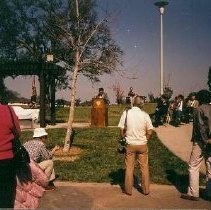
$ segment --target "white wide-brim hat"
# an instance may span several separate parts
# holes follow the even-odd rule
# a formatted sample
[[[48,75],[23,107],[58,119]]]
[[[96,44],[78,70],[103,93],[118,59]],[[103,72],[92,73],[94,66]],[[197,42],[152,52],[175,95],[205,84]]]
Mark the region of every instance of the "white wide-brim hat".
[[[34,131],[33,138],[38,138],[43,136],[47,136],[48,134],[44,128],[35,128]]]

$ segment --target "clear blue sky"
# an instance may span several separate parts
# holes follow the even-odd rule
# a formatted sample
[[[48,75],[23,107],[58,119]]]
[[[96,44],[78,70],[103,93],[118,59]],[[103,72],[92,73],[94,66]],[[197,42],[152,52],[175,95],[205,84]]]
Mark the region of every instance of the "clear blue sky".
[[[115,98],[112,88],[113,85],[119,83],[126,95],[130,86],[134,87],[135,92],[141,95],[147,95],[152,92],[155,96],[159,96],[160,86],[160,54],[160,15],[158,9],[154,5],[155,0],[98,0],[100,14],[102,14],[107,7],[112,15],[112,22],[111,27],[114,38],[124,51],[124,65],[123,69],[125,73],[122,75],[118,73],[110,76],[103,76],[100,83],[93,85],[83,77],[79,77],[78,90],[77,96],[83,100],[92,98],[97,92],[99,87],[103,87],[113,102]],[[169,5],[166,7],[163,19],[164,27],[164,80],[174,91],[174,95],[181,94],[187,95],[190,91],[197,91],[203,88],[207,88],[206,84],[209,66],[211,66],[211,0],[169,0]],[[28,79],[17,79],[14,81],[8,78],[6,83],[9,89],[16,90],[26,97],[30,97],[31,93],[31,81]],[[69,99],[69,90],[56,93],[58,98],[62,98]]]

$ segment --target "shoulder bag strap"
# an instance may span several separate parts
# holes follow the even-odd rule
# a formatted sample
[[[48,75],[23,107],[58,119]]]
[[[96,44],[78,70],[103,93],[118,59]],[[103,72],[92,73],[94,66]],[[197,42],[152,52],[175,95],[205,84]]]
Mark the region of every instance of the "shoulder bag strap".
[[[10,106],[8,106],[8,107],[10,114],[13,126],[13,127],[12,131],[15,137],[17,136],[17,132],[15,124],[14,119]]]
[[[127,127],[127,120],[128,110],[126,110],[126,115],[124,125],[124,129],[126,133]]]
[[[14,134],[13,145],[13,153],[14,151],[14,147],[16,151],[18,147],[19,150],[20,148],[22,145],[22,144],[19,138],[16,138],[20,135],[17,134],[16,125],[15,127],[14,117],[11,109],[9,105],[8,108],[10,112],[12,123],[13,124],[12,133]]]

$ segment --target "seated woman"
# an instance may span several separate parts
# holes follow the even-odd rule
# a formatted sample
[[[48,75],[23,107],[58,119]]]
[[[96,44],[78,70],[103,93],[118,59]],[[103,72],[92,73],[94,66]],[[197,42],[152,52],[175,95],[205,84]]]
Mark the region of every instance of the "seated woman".
[[[29,167],[23,170],[18,172],[17,177],[17,182],[16,193],[14,209],[33,209],[38,208],[40,199],[43,195],[45,191],[45,188],[48,184],[48,178],[44,171],[40,168],[38,164],[31,159],[29,166]]]
[[[59,150],[60,147],[58,145],[54,147],[51,151],[47,149],[46,145],[46,141],[48,136],[48,134],[44,128],[35,128],[34,130],[33,139],[30,140],[24,143],[24,146],[28,152],[31,158],[37,163],[38,163],[39,167],[44,171],[47,176],[49,180],[48,187],[47,185],[46,190],[55,190],[55,187],[53,182],[55,181],[56,177],[54,169],[53,154],[54,156],[55,151]]]

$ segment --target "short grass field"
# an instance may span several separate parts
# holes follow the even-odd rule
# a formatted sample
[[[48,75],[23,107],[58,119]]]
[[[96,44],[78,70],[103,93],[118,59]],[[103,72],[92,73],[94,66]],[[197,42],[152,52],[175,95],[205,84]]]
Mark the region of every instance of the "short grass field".
[[[128,105],[109,105],[108,108],[108,125],[111,126],[115,126],[118,124],[120,116],[125,109],[128,108]],[[91,122],[91,106],[77,106],[75,110],[74,122],[78,122],[89,123]],[[58,108],[56,112],[56,116],[57,122],[66,122],[68,119],[69,108],[65,107],[66,108]],[[155,111],[156,104],[154,103],[146,103],[143,108],[143,110],[150,114],[153,114]]]
[[[119,130],[116,126],[122,113],[126,106],[114,106],[109,108],[109,125],[114,125],[114,127],[96,128],[91,127],[87,128],[78,128],[74,129],[74,139],[72,147],[80,148],[81,153],[75,161],[55,161],[55,171],[59,176],[59,180],[77,182],[96,182],[101,183],[103,182],[115,184],[122,184],[124,181],[124,155],[118,153],[117,150],[119,135]],[[172,184],[177,187],[186,186],[188,182],[188,177],[187,164],[177,157],[162,144],[158,138],[155,131],[149,143],[149,154],[150,176],[152,183],[161,184]],[[48,148],[50,149],[59,143],[62,147],[66,131],[65,129],[60,129],[56,128],[54,129],[48,129],[49,136],[46,142]],[[90,107],[77,107],[76,109],[75,122],[90,122]],[[63,120],[67,120],[68,112],[66,109],[58,109],[57,116]],[[32,131],[24,131],[21,136],[21,140],[24,142],[32,137]],[[135,175],[137,181],[139,177],[138,170],[136,166]]]
[[[82,151],[78,159],[72,162],[62,161],[55,161],[55,169],[57,174],[59,174],[59,179],[64,181],[83,182],[105,182],[115,184],[119,184],[123,183],[124,177],[124,155],[119,154],[116,150],[118,145],[117,141],[119,136],[118,128],[113,127],[105,128],[79,128],[75,129],[73,147],[79,147]],[[188,179],[187,172],[187,165],[177,157],[172,154],[168,149],[161,144],[155,133],[149,142],[149,159],[151,182],[159,184],[177,184],[184,186]],[[59,143],[62,146],[65,134],[65,129],[48,129],[49,136],[47,141],[48,149]],[[22,138],[23,142],[30,138],[32,135],[32,131],[26,131],[22,133]],[[138,170],[135,170],[136,178],[139,178]]]

